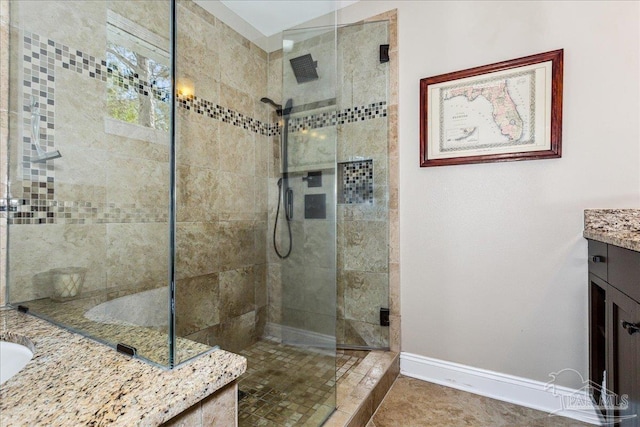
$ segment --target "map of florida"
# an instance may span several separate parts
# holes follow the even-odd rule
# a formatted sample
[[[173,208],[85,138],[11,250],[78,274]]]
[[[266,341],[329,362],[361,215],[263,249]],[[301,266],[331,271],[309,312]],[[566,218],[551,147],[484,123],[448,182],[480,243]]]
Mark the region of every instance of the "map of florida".
[[[493,109],[492,113],[494,121],[500,130],[502,134],[508,137],[510,141],[519,141],[523,134],[523,121],[517,110],[515,103],[508,92],[507,81],[503,80],[494,84],[475,88],[472,86],[455,89],[450,90],[445,99],[450,99],[457,96],[465,96],[471,103],[479,96],[486,98],[491,104]]]

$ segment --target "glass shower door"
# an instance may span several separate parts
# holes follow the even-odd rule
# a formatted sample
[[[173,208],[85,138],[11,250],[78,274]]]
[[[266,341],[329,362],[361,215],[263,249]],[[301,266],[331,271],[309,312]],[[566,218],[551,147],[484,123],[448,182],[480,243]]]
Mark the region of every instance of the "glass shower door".
[[[336,57],[337,35],[335,26],[329,27],[284,31],[283,38],[282,76],[283,80],[282,93],[283,107],[281,148],[282,198],[285,214],[281,216],[278,230],[280,253],[291,249],[289,256],[280,260],[282,294],[281,307],[281,333],[282,343],[308,352],[311,363],[306,367],[305,386],[315,394],[315,414],[303,425],[318,425],[335,409],[336,303],[336,115]]]
[[[385,59],[385,49],[389,42],[388,20],[347,25],[338,29],[338,74],[337,173],[338,272],[337,277],[338,299],[337,340],[339,348],[368,349],[385,349],[389,347],[389,326],[384,321],[389,312],[389,162],[387,109],[389,92],[389,72],[388,51]]]

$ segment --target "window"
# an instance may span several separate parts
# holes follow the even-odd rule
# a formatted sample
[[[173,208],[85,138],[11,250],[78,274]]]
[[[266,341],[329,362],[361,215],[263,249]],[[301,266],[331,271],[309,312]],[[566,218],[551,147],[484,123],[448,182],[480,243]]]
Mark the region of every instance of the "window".
[[[161,46],[167,46],[169,42],[121,16],[109,12],[107,31],[108,36],[106,60],[109,73],[107,79],[107,105],[108,115],[117,120],[163,131],[169,131],[171,86],[169,60],[169,54]]]

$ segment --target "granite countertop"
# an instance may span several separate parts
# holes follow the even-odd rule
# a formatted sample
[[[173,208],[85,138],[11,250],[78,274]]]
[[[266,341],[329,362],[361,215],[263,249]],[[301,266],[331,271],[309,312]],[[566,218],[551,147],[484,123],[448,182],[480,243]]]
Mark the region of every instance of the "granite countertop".
[[[624,248],[640,252],[640,209],[589,209],[584,211],[584,229],[583,236],[586,238],[610,244]]]
[[[35,350],[33,359],[16,375],[0,386],[0,423],[3,427],[28,425],[37,426],[102,425],[156,426],[174,417],[239,377],[246,369],[246,358],[221,350],[212,351],[172,370],[166,370],[123,355],[104,345],[75,333],[70,332],[38,318],[9,309],[0,309],[0,338],[22,343],[25,336],[33,343]]]

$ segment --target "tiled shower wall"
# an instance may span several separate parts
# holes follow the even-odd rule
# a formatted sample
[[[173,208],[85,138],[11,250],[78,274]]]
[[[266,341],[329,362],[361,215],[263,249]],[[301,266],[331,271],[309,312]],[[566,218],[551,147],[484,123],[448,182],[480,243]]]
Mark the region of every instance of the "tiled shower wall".
[[[89,267],[82,294],[103,294],[108,297],[167,285],[169,177],[169,134],[107,118],[105,77],[106,19],[108,8],[167,40],[169,32],[169,2],[42,2],[12,2],[11,39],[11,196],[19,201],[18,212],[9,212],[11,227],[10,301],[15,302],[45,297],[51,292],[36,278],[51,268],[74,266]],[[267,75],[267,54],[188,0],[178,2],[178,84],[191,87],[193,93],[179,97],[177,124],[177,334],[236,351],[261,334],[266,304],[266,185],[269,132],[273,132],[267,108],[258,100],[264,95]],[[47,141],[47,150],[59,149],[63,157],[37,166],[27,161],[30,151],[30,99],[36,90],[43,119],[41,141]]]
[[[51,290],[37,279],[49,269],[74,266],[89,267],[84,287],[85,294],[106,289],[141,289],[157,287],[166,283],[167,235],[168,135],[156,133],[143,140],[107,132],[105,71],[104,63],[106,44],[106,14],[108,5],[134,21],[144,16],[145,28],[166,38],[168,31],[168,2],[139,3],[109,2],[11,2],[10,169],[11,198],[18,200],[18,210],[9,213],[11,248],[10,265],[10,302],[17,302],[47,297]],[[31,98],[36,97],[41,115],[40,140],[47,151],[58,149],[64,157],[45,163],[31,163]],[[76,28],[86,28],[80,33]]]
[[[178,9],[178,84],[192,85],[199,102],[187,103],[189,109],[179,108],[177,158],[178,166],[178,199],[178,282],[177,315],[179,334],[207,344],[219,344],[227,350],[238,351],[255,341],[262,333],[266,319],[266,274],[268,141],[271,130],[269,108],[259,101],[264,96],[267,77],[267,53],[189,1],[182,1]],[[218,119],[208,102],[224,107]]]
[[[179,12],[182,16],[179,42],[178,76],[195,90],[195,97],[184,96],[178,112],[178,246],[178,326],[180,335],[236,349],[260,335],[267,315],[266,276],[269,280],[269,322],[281,321],[281,270],[270,246],[277,177],[279,173],[279,139],[274,137],[276,116],[258,100],[265,94],[280,103],[281,95],[282,52],[267,54],[190,2],[180,1]],[[41,271],[68,265],[68,253],[74,254],[72,264],[92,266],[84,291],[125,288],[124,293],[166,284],[167,213],[168,144],[153,132],[125,129],[127,137],[105,133],[104,101],[102,81],[83,69],[79,73],[54,63],[55,106],[51,145],[64,154],[44,176],[54,179],[52,204],[25,198],[23,181],[18,163],[25,116],[22,74],[23,52],[12,45],[11,130],[22,129],[11,143],[12,196],[21,201],[20,211],[31,210],[37,218],[54,218],[47,224],[36,224],[25,216],[11,226],[12,244],[12,301],[22,301],[47,295],[34,278]],[[389,190],[392,226],[377,243],[374,230],[386,217],[374,207],[338,205],[338,289],[338,341],[377,345],[386,340],[386,330],[377,328],[377,305],[384,305],[386,293],[381,259],[387,256],[386,235],[391,234],[392,329],[399,329],[397,247],[397,181]],[[167,5],[162,2],[14,2],[11,40],[23,40],[25,29],[49,41],[98,59],[105,57],[105,4],[163,36],[168,34]],[[294,133],[315,127],[321,132],[338,132],[343,142],[351,132],[357,145],[378,141],[387,133],[386,114],[397,123],[397,98],[393,105],[381,104],[383,85],[367,83],[385,64],[376,64],[377,36],[363,33],[359,43],[372,36],[369,65],[343,74],[338,113],[327,120],[303,116],[291,126]],[[384,148],[378,146],[369,154],[362,150],[338,153],[338,161],[347,161],[354,155],[374,159],[375,177],[384,176],[385,159],[373,155]],[[391,181],[397,173],[397,136],[389,141]],[[354,312],[374,283],[373,300],[364,305],[365,313]],[[92,37],[65,28],[96,28]],[[342,54],[357,55],[359,48],[341,48]],[[368,244],[369,255],[357,256],[363,243]],[[398,73],[391,68],[392,90]],[[4,121],[1,128],[5,137],[9,128]],[[384,182],[373,186],[383,192]],[[9,2],[0,0],[6,12]],[[399,336],[391,341],[397,347]]]

